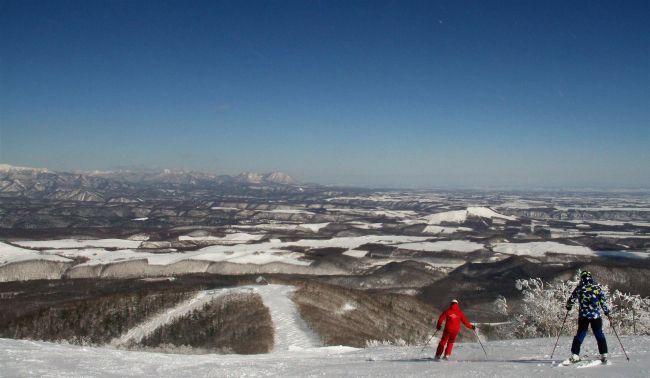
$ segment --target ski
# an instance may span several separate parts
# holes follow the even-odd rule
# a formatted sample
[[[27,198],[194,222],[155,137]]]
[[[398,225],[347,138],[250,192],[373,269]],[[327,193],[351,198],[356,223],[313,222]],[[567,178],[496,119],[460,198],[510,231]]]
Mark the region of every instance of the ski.
[[[600,359],[593,360],[595,359],[584,359],[577,362],[573,362],[568,359],[557,365],[561,367],[564,366],[572,366],[576,368],[585,368],[597,366],[607,365],[611,365],[611,361],[607,360],[604,364]]]

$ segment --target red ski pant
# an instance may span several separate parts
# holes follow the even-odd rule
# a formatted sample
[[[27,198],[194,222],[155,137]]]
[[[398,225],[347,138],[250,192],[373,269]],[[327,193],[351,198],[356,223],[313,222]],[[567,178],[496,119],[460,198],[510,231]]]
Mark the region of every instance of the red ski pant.
[[[442,333],[442,337],[438,345],[436,353],[436,357],[440,357],[444,349],[445,356],[450,356],[452,352],[453,348],[458,332],[450,332],[446,330]],[[446,350],[445,348],[446,345]]]

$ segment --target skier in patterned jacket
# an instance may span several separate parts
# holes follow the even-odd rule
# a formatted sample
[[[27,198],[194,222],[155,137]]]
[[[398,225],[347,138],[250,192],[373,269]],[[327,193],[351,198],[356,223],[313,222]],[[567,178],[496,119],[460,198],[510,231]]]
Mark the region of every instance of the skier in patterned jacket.
[[[571,351],[572,355],[569,361],[573,363],[580,361],[580,349],[590,325],[596,338],[601,359],[604,364],[607,360],[607,355],[608,351],[606,339],[602,329],[602,320],[600,312],[601,306],[605,316],[609,316],[609,309],[606,304],[606,299],[601,286],[593,278],[591,273],[587,271],[583,271],[580,276],[581,278],[579,285],[576,287],[567,301],[566,306],[567,311],[571,310],[576,300],[579,305],[578,330],[573,340]]]

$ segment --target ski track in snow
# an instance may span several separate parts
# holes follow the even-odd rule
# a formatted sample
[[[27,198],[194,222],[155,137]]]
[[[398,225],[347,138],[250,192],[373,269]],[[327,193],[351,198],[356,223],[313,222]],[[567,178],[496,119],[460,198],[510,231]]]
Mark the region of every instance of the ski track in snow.
[[[257,287],[254,290],[261,296],[264,303],[269,309],[274,324],[275,338],[274,352],[310,348],[318,347],[320,343],[318,336],[310,330],[301,317],[297,307],[289,297],[295,289],[295,287],[283,285],[266,285]]]
[[[112,347],[124,346],[132,342],[137,343],[163,325],[170,323],[194,310],[202,308],[206,304],[216,299],[227,295],[239,293],[252,293],[251,287],[239,287],[237,288],[216,289],[203,291],[198,293],[193,297],[159,314],[155,315],[149,319],[131,329],[125,334],[109,343]]]
[[[318,336],[310,330],[302,319],[296,306],[290,298],[296,287],[283,285],[267,285],[263,286],[243,286],[235,288],[215,289],[198,292],[194,297],[150,318],[131,329],[125,334],[111,341],[109,345],[116,348],[125,346],[132,342],[137,343],[163,325],[168,324],[194,310],[202,308],[206,304],[218,298],[233,294],[244,293],[258,293],[261,297],[265,306],[269,308],[274,327],[274,351],[283,351],[314,348],[320,346],[320,342]]]
[[[486,344],[489,359],[485,358],[479,345],[475,343],[458,343],[451,361],[440,362],[431,360],[434,344],[421,353],[421,347],[405,347],[385,346],[362,349],[343,347],[329,347],[287,351],[256,355],[181,355],[132,351],[20,340],[0,339],[0,377],[47,377],[52,378],[111,377],[270,377],[483,377],[590,377],[624,377],[633,378],[650,376],[650,361],[647,357],[650,347],[650,337],[622,337],[631,359],[628,363],[621,350],[613,345],[610,351],[610,365],[578,369],[573,366],[557,366],[569,352],[571,338],[563,337],[559,346],[565,355],[552,361],[548,355],[555,341],[551,338],[543,339],[495,341]],[[590,357],[596,353],[595,340],[587,340],[583,346]]]

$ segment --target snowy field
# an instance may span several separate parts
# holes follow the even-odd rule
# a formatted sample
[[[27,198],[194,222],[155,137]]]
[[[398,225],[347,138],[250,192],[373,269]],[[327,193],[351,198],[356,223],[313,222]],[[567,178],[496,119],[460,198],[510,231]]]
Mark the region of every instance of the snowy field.
[[[650,337],[624,337],[623,341],[632,360],[627,363],[613,335],[608,335],[611,351],[611,364],[578,369],[574,366],[557,366],[568,353],[570,338],[561,339],[553,362],[548,355],[554,343],[554,339],[541,339],[489,342],[486,346],[490,358],[486,359],[477,343],[457,344],[452,361],[436,362],[428,359],[434,351],[431,347],[420,353],[421,347],[377,347],[362,349],[335,347],[304,349],[297,348],[264,355],[181,355],[138,352],[20,340],[0,339],[0,376],[5,377],[210,377],[429,377],[437,376],[460,377],[650,377],[650,361],[647,357],[650,346]],[[587,353],[595,353],[595,341],[588,338],[583,349]]]

